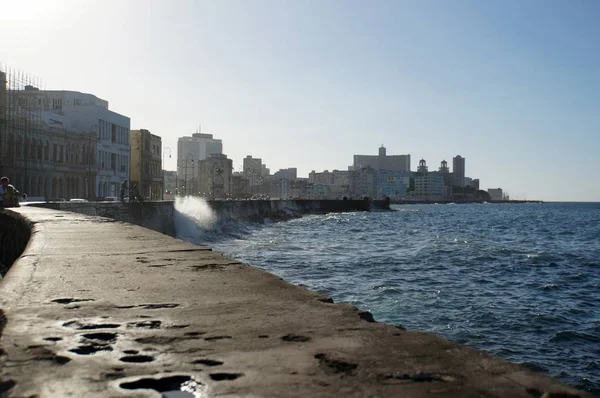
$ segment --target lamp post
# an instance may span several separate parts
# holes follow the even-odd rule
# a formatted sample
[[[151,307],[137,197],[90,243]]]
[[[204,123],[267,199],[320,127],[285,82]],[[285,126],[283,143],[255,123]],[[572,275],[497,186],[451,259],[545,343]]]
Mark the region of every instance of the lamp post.
[[[187,178],[187,174],[189,159],[191,157],[192,168],[194,163],[193,155],[190,153],[189,152],[185,159],[185,182],[184,180],[185,186],[185,196],[187,196],[187,189],[188,183]]]
[[[171,158],[171,149],[168,147],[163,147],[162,165],[162,193],[161,200],[164,200],[165,186],[165,167],[164,163],[165,155],[167,154],[166,151],[168,151],[169,158]]]
[[[88,156],[88,200],[91,201],[92,199],[92,191],[91,186],[92,182],[91,175],[91,165],[93,157],[92,144],[92,134],[97,135],[98,127],[97,125],[91,125],[88,134],[89,135]],[[94,184],[95,186],[95,181]]]

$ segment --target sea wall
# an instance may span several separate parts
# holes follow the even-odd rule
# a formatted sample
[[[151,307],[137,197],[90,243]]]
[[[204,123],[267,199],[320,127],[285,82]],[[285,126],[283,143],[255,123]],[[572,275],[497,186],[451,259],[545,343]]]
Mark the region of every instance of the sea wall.
[[[389,203],[382,201],[354,200],[253,200],[225,201],[217,200],[215,201],[208,201],[209,205],[215,212],[218,218],[225,220],[262,222],[266,219],[277,220],[282,220],[299,217],[305,214],[378,210],[389,210]],[[139,203],[101,202],[54,202],[29,204],[33,206],[73,212],[87,215],[104,217],[137,225],[175,237],[174,201],[155,201]]]
[[[171,396],[172,390],[194,392],[176,396],[329,397],[401,396],[488,397],[585,397],[589,396],[552,379],[476,350],[444,340],[432,334],[406,330],[400,326],[377,323],[370,313],[342,304],[334,304],[331,298],[288,283],[267,272],[239,262],[204,247],[199,247],[138,226],[83,214],[26,206],[3,214],[4,229],[23,245],[28,225],[33,226],[28,245],[0,283],[0,397],[43,397]]]
[[[54,202],[29,204],[29,206],[42,207],[57,210],[68,211],[87,215],[104,217],[137,225],[171,236],[175,236],[174,211],[174,206],[172,201],[156,201],[152,202],[134,202],[130,203],[110,202]]]
[[[4,209],[0,209],[0,276],[4,275],[13,263],[23,252],[30,238],[32,227],[31,222],[26,218],[17,213]]]

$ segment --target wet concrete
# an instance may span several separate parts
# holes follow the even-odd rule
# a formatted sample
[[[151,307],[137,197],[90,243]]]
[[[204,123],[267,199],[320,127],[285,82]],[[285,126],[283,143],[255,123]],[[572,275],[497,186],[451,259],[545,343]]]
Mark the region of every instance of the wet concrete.
[[[586,395],[545,376],[531,372],[494,357],[428,334],[374,322],[369,313],[331,302],[329,298],[286,283],[275,276],[217,253],[137,226],[96,217],[41,208],[25,207],[15,210],[34,223],[29,245],[0,283],[0,326],[2,337],[0,396],[31,397],[195,396],[200,397],[450,397],[582,397]]]

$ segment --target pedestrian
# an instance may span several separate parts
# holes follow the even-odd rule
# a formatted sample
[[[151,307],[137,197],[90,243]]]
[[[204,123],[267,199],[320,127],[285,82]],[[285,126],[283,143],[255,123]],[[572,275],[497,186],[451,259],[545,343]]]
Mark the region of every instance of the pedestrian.
[[[2,205],[2,207],[6,208],[11,207],[20,207],[19,202],[18,196],[19,192],[14,186],[9,183],[8,177],[2,177],[0,180],[0,194]]]
[[[129,189],[127,185],[127,180],[124,180],[122,184],[121,183],[120,198],[121,202],[125,202],[125,195],[128,189]]]

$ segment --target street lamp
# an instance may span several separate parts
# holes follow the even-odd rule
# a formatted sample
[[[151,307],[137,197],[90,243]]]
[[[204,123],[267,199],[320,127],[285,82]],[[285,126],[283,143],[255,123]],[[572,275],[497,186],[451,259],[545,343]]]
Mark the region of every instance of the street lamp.
[[[88,200],[92,202],[92,194],[91,183],[92,185],[91,176],[91,165],[93,157],[92,144],[92,134],[97,135],[98,130],[98,126],[96,125],[91,125],[89,131],[89,135],[88,158]],[[95,181],[94,184],[95,186]]]
[[[185,196],[187,196],[187,185],[188,187],[187,174],[189,158],[191,157],[192,168],[194,163],[193,155],[190,153],[189,152],[185,159]]]
[[[163,147],[162,165],[162,195],[161,200],[164,200],[165,186],[165,168],[164,161],[166,153],[167,150],[168,152],[169,158],[171,158],[171,149],[168,147]]]

